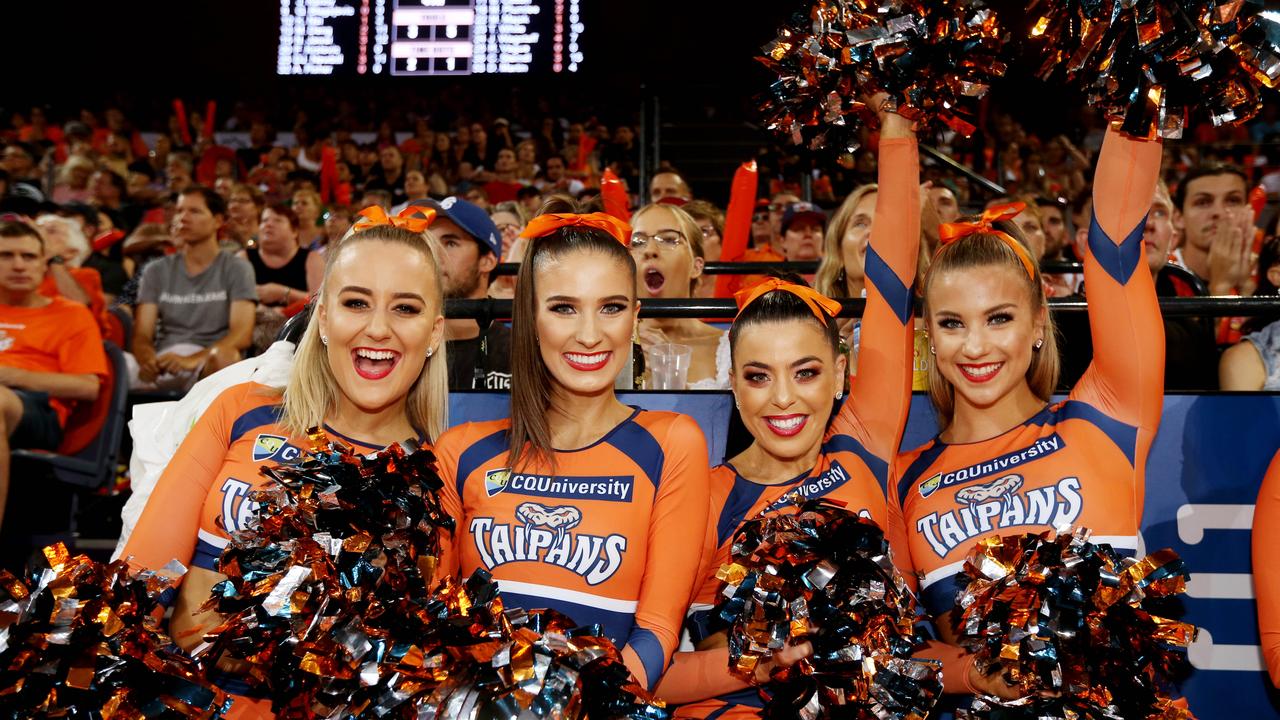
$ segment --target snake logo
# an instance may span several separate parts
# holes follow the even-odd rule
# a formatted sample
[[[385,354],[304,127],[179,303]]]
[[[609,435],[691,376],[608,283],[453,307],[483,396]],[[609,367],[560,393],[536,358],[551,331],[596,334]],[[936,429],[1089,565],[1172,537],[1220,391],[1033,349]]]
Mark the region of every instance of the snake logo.
[[[566,505],[549,507],[533,502],[526,502],[518,506],[515,512],[516,518],[524,523],[527,532],[539,527],[543,527],[556,533],[556,543],[562,542],[565,532],[578,526],[582,520],[582,513],[577,507]]]

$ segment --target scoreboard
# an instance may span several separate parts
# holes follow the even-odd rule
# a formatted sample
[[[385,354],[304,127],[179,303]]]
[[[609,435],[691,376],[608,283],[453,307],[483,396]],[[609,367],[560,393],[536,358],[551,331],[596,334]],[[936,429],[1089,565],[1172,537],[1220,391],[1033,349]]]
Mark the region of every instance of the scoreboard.
[[[276,71],[280,75],[372,75],[415,76],[578,72],[583,62],[582,38],[585,27],[580,0],[280,0],[280,29]]]

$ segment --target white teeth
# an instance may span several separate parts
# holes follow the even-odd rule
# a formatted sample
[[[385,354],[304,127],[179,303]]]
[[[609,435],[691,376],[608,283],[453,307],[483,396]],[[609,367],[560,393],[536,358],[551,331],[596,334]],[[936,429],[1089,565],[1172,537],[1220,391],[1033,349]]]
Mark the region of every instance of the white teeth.
[[[608,354],[609,353],[605,352],[590,354],[565,353],[566,358],[575,363],[585,365],[591,365],[596,364],[605,360]]]
[[[772,426],[781,430],[791,430],[796,428],[805,420],[805,416],[797,416],[792,418],[782,419],[767,418],[766,421]]]
[[[377,351],[362,348],[356,350],[356,356],[371,360],[393,360],[397,355],[392,351]]]
[[[992,375],[1001,367],[1002,363],[992,363],[984,365],[976,366],[971,365],[964,368],[966,374],[973,377],[986,377]]]

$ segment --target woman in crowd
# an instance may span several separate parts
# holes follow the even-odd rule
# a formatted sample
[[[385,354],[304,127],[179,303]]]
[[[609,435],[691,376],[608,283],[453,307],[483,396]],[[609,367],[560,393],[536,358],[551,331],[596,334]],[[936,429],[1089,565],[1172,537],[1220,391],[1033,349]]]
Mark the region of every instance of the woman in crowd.
[[[364,453],[410,438],[431,444],[446,426],[447,387],[443,339],[443,302],[437,264],[424,234],[426,218],[408,228],[366,222],[328,255],[321,295],[297,349],[287,387],[282,391],[251,383],[233,386],[218,397],[191,430],[160,479],[122,554],[137,568],[160,568],[174,558],[188,566],[169,625],[170,635],[187,651],[201,643],[201,634],[222,622],[216,612],[196,612],[223,576],[216,572],[218,557],[230,534],[247,526],[254,514],[248,494],[270,483],[258,469],[293,460],[308,443],[306,429],[318,426]],[[269,718],[269,702],[240,698],[232,711],[235,718]],[[244,682],[229,676],[219,682],[231,692],[246,692]]]
[[[731,330],[734,394],[742,420],[755,440],[745,451],[712,471],[712,511],[710,522],[715,554],[707,566],[688,626],[698,651],[678,654],[659,691],[662,697],[682,704],[677,717],[700,718],[758,717],[762,703],[756,691],[728,671],[727,633],[707,634],[705,620],[720,597],[721,584],[715,570],[729,560],[733,536],[742,523],[762,513],[793,511],[798,493],[807,499],[829,497],[885,526],[888,519],[883,488],[900,441],[910,405],[911,286],[915,278],[919,238],[919,172],[916,140],[909,121],[887,110],[881,112],[879,180],[884,191],[875,197],[880,217],[866,252],[873,270],[867,283],[866,334],[869,352],[849,398],[833,417],[833,401],[840,399],[846,376],[837,323],[839,304],[807,287],[772,279],[739,294],[739,312]],[[788,647],[754,671],[758,682],[766,681],[772,668],[794,662],[812,650],[804,643]]]
[[[1280,317],[1264,316],[1252,320],[1244,326],[1247,333],[1240,342],[1223,353],[1219,366],[1220,389],[1241,391],[1280,390]],[[1280,235],[1269,239],[1263,246],[1258,256],[1257,286],[1253,296],[1280,296]]]
[[[254,270],[259,302],[268,307],[282,308],[304,299],[318,289],[324,273],[324,260],[322,255],[300,246],[299,227],[301,221],[289,206],[278,204],[263,209],[259,225],[257,246],[237,253],[249,261]]]
[[[502,243],[502,254],[504,261],[508,261],[513,245],[520,236],[529,220],[528,214],[523,205],[515,201],[508,201],[496,204],[491,211],[490,216],[501,235]]]
[[[634,262],[625,245],[631,230],[612,216],[555,211],[577,209],[553,198],[524,231],[531,244],[517,281],[512,324],[512,390],[510,419],[458,426],[443,435],[436,448],[443,480],[442,503],[456,521],[453,546],[441,570],[466,576],[483,567],[498,580],[505,604],[511,607],[547,607],[563,612],[580,624],[600,623],[632,674],[649,688],[657,683],[678,644],[682,621],[698,575],[707,517],[707,451],[702,432],[691,418],[674,413],[642,411],[622,404],[614,394],[615,378],[627,371],[638,310]]]
[[[695,220],[676,205],[655,203],[641,208],[632,217],[631,253],[636,263],[637,283],[642,298],[692,298],[697,287],[704,263],[701,229]],[[692,347],[687,385],[688,389],[726,389],[729,385],[731,361],[727,333],[699,320],[690,318],[652,318],[641,321],[639,336],[641,346],[646,350],[660,343],[675,343]]]
[[[39,290],[40,294],[46,297],[62,297],[87,306],[97,322],[104,338],[124,347],[123,329],[110,320],[100,274],[97,270],[81,266],[91,253],[90,245],[79,224],[68,218],[51,215],[43,215],[37,219],[35,224],[44,239],[46,255],[49,259],[49,265]]]
[[[692,200],[679,208],[692,217],[702,230],[703,257],[707,263],[721,261],[725,218],[724,212],[709,202],[702,200]],[[714,277],[703,275],[699,280],[695,293],[695,297],[710,298],[715,296],[716,284]]]
[[[921,600],[944,639],[953,640],[950,617],[965,556],[983,537],[1036,532],[1071,525],[1093,529],[1095,538],[1125,552],[1135,551],[1144,498],[1146,457],[1159,423],[1162,404],[1164,337],[1152,278],[1144,262],[1143,234],[1159,171],[1161,144],[1130,139],[1113,130],[1107,134],[1095,176],[1094,219],[1084,273],[1090,296],[1089,317],[1095,351],[1092,364],[1065,402],[1048,404],[1057,380],[1059,359],[1055,334],[1035,256],[1016,237],[1020,229],[1005,220],[1016,210],[991,211],[980,221],[943,227],[944,244],[933,260],[924,283],[924,310],[934,361],[929,370],[930,393],[942,432],[934,439],[897,459],[888,489],[894,559],[911,579],[919,579]],[[953,645],[936,644],[924,655],[942,660],[947,691],[1016,696],[1016,691],[975,666],[972,657]]]
[[[316,250],[323,246],[327,240],[327,235],[320,219],[325,208],[319,193],[309,188],[301,188],[293,193],[291,207],[298,219],[298,243],[301,247],[311,250]]]

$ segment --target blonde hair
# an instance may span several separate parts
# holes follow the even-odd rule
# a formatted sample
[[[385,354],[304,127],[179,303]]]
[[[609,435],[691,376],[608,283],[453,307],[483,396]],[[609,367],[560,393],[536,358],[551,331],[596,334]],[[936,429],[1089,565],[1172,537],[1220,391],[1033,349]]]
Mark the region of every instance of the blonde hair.
[[[310,428],[322,425],[326,417],[336,406],[338,398],[337,382],[329,363],[325,346],[320,337],[319,306],[328,298],[330,274],[339,257],[368,242],[382,242],[411,248],[429,259],[434,282],[428,301],[442,314],[444,305],[435,240],[428,233],[420,234],[387,225],[380,225],[348,234],[339,246],[327,252],[324,275],[317,301],[294,356],[293,365],[283,397],[283,424],[292,435],[304,435]],[[407,393],[406,414],[411,425],[432,444],[447,427],[448,399],[448,382],[445,344],[443,342],[425,361],[422,371]]]
[[[701,227],[691,215],[676,205],[665,203],[652,203],[637,210],[630,219],[633,227],[641,217],[657,210],[664,210],[670,212],[675,221],[677,228],[685,237],[694,259],[705,259],[705,253],[702,242],[703,238]],[[695,277],[690,280],[690,296],[695,292],[699,279]]]
[[[870,183],[857,187],[844,201],[835,212],[825,232],[822,257],[814,279],[814,288],[828,297],[841,298],[848,296],[843,258],[841,247],[844,236],[853,217],[856,206],[867,195],[878,192],[878,184]]]
[[[927,323],[930,316],[929,292],[932,282],[939,276],[954,270],[982,267],[1006,267],[1025,280],[1034,314],[1042,312],[1048,305],[1038,261],[1032,258],[1033,276],[1029,277],[1020,258],[1006,242],[993,233],[976,233],[941,247],[925,277],[924,286],[923,313]],[[1032,353],[1032,358],[1024,376],[1033,394],[1043,401],[1048,402],[1057,386],[1060,372],[1060,360],[1056,340],[1056,329],[1051,314],[1046,314],[1042,347]],[[955,408],[954,387],[941,373],[936,362],[931,362],[928,369],[929,394],[938,418],[940,429],[946,429],[952,422]],[[1025,246],[1022,236],[1012,222],[998,222],[995,227]]]

